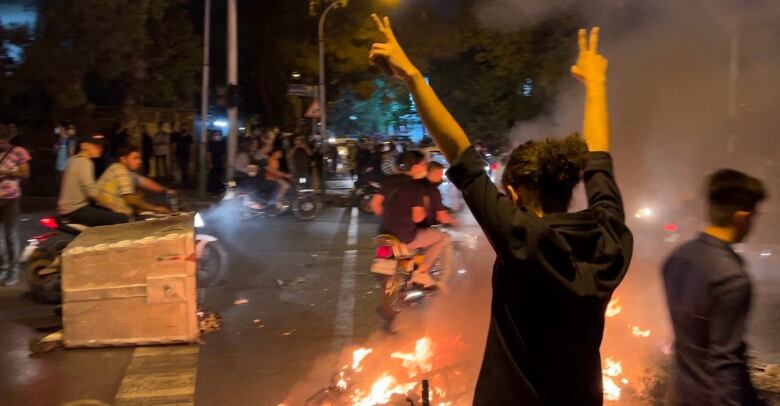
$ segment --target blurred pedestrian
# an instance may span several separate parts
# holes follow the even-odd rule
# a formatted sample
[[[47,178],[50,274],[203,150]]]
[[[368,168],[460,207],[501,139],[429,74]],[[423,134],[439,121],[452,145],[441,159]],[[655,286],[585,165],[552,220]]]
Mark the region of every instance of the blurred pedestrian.
[[[54,130],[57,140],[54,145],[54,150],[56,155],[55,170],[56,173],[55,180],[56,191],[58,195],[61,187],[62,177],[69,159],[76,153],[77,145],[78,144],[75,138],[75,129],[71,130],[65,125],[61,123],[58,123]]]
[[[662,267],[667,301],[675,334],[675,356],[676,366],[669,394],[669,404],[685,406],[704,405],[730,405],[751,406],[762,405],[751,382],[746,356],[747,346],[745,342],[746,326],[752,295],[751,279],[745,269],[744,259],[733,250],[732,245],[744,241],[750,232],[757,217],[757,207],[766,197],[765,187],[761,181],[741,172],[725,168],[713,174],[708,180],[709,224],[698,237],[675,250]]]
[[[382,172],[385,176],[389,176],[400,173],[397,163],[398,159],[398,152],[396,146],[393,142],[387,142],[382,150],[382,157],[381,168]]]
[[[167,131],[166,123],[160,122],[158,125],[158,130],[153,139],[154,145],[154,152],[155,174],[157,179],[169,178],[170,174],[169,166],[168,162],[171,150],[170,139],[170,135]]]
[[[171,137],[171,140],[174,146],[177,165],[180,175],[181,184],[189,187],[191,183],[189,172],[191,157],[191,148],[195,138],[189,130],[187,124],[181,124],[179,131],[174,132]]]
[[[142,149],[143,169],[143,173],[145,176],[149,176],[151,169],[151,165],[152,159],[154,155],[154,142],[153,138],[149,132],[146,124],[142,124],[141,127]]]
[[[208,191],[214,195],[222,193],[225,179],[225,171],[226,147],[221,131],[213,131],[208,146],[207,164],[209,169],[208,184]]]
[[[20,180],[28,178],[30,173],[29,162],[31,158],[27,150],[20,146],[11,145],[11,140],[15,133],[11,131],[6,127],[0,127],[0,211],[2,211],[2,220],[4,232],[4,253],[0,270],[0,283],[4,286],[13,286],[17,284],[20,276],[20,245],[18,225],[18,218],[20,211],[20,198],[22,194]]]
[[[306,178],[308,180],[311,169],[311,160],[312,152],[307,143],[305,137],[301,136],[296,136],[293,142],[293,145],[288,155],[288,161],[290,164],[290,170],[293,176],[292,180],[298,184],[299,179]]]

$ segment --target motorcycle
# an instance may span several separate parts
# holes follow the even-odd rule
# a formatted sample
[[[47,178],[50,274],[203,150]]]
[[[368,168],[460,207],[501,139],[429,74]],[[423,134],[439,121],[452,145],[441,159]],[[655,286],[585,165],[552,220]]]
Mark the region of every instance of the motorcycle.
[[[34,299],[40,302],[54,304],[61,302],[61,254],[68,245],[78,235],[89,227],[78,224],[70,223],[63,219],[55,217],[45,217],[39,220],[42,225],[53,231],[34,237],[28,241],[21,258],[25,271],[30,292]],[[223,283],[226,279],[228,268],[228,257],[218,238],[204,232],[205,222],[200,213],[195,213],[194,224],[196,230],[195,241],[196,267],[197,282],[199,287],[209,287]],[[166,216],[152,216],[152,218],[158,218]]]
[[[233,209],[237,210],[239,218],[243,220],[255,217],[276,216],[292,211],[296,218],[305,221],[309,221],[318,217],[322,210],[322,205],[314,190],[297,187],[291,187],[288,195],[277,205],[268,205],[252,197],[248,191],[241,188],[236,181],[231,181],[226,184],[226,190],[221,199],[221,204],[231,205]]]
[[[401,311],[404,305],[417,302],[435,291],[412,283],[412,273],[423,261],[425,254],[421,251],[410,252],[394,235],[383,234],[374,238],[374,243],[377,248],[374,261],[371,268],[371,272],[378,275],[383,281],[382,287],[383,289],[379,304],[378,311],[390,324]],[[442,276],[437,266],[429,270],[434,279],[440,280]]]

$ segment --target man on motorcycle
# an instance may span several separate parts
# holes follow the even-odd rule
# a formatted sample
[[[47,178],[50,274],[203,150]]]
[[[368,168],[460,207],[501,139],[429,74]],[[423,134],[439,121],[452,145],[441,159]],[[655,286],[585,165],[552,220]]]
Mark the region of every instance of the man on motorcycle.
[[[429,227],[437,224],[450,225],[454,225],[458,222],[450,213],[448,209],[444,204],[439,187],[443,181],[444,169],[443,165],[432,160],[428,165],[427,174],[426,179],[419,180],[425,191],[425,197],[426,219],[419,225],[423,227]]]
[[[424,155],[418,151],[407,151],[401,156],[400,163],[401,173],[391,175],[384,180],[380,192],[375,195],[371,203],[373,212],[381,218],[380,232],[394,235],[411,250],[422,248],[426,251],[424,261],[415,272],[412,278],[412,282],[428,288],[434,287],[436,283],[429,271],[439,258],[449,240],[448,236],[440,231],[429,228],[419,228],[418,224],[426,220],[425,197],[425,191],[423,187],[416,179],[423,179],[426,175],[427,167]]]
[[[156,193],[174,193],[156,182],[137,173],[142,164],[140,150],[137,146],[120,146],[118,155],[119,161],[109,166],[97,182],[100,204],[113,211],[131,217],[135,213],[143,211],[151,211],[162,214],[171,213],[167,207],[154,205],[147,202],[135,191],[138,187]]]
[[[256,164],[259,169],[259,176],[274,185],[273,200],[279,209],[290,186],[289,182],[284,180],[290,180],[291,175],[280,171],[278,167],[274,167],[270,164],[271,154],[273,150],[273,145],[272,141],[266,141],[260,149],[259,152]]]
[[[129,217],[123,214],[111,211],[97,205],[100,201],[99,190],[95,181],[95,173],[93,160],[101,157],[103,150],[104,137],[98,134],[85,136],[80,139],[80,152],[69,159],[64,172],[58,202],[58,213],[72,222],[92,227],[96,226],[117,224],[129,222]]]

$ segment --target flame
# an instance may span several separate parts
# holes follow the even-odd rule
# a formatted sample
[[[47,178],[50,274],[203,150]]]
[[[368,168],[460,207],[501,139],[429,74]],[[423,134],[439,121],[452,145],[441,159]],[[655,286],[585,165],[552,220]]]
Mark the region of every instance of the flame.
[[[616,401],[620,399],[621,395],[621,388],[615,384],[611,377],[603,377],[603,387],[604,399],[608,401]]]
[[[620,399],[621,395],[621,388],[614,382],[613,378],[615,378],[622,374],[622,363],[613,359],[608,356],[605,360],[605,366],[602,370],[602,379],[604,399],[608,401],[615,401]]]
[[[611,357],[607,357],[605,361],[605,368],[601,371],[606,375],[612,377],[616,377],[622,374],[622,362],[613,360]]]
[[[615,296],[608,304],[605,315],[607,316],[605,317],[613,317],[619,314],[622,310],[622,306],[620,304],[619,306],[619,301],[620,297],[619,296]]]
[[[348,384],[347,379],[346,381],[345,375],[343,371],[342,370],[339,374],[339,379],[337,383],[336,382],[336,387],[344,391],[347,390]]]
[[[427,337],[424,337],[416,341],[414,353],[393,352],[390,357],[403,360],[403,365],[407,370],[410,378],[413,378],[422,372],[428,372],[432,370],[431,358],[434,356],[431,347],[431,339]]]
[[[650,336],[651,332],[650,330],[642,330],[637,326],[633,326],[632,329],[632,334],[636,337],[640,337],[645,338]]]
[[[360,368],[360,364],[363,360],[367,356],[373,352],[373,349],[360,348],[353,352],[353,360],[352,369],[359,372],[363,369]]]
[[[354,406],[372,406],[386,404],[390,401],[393,395],[400,395],[405,396],[417,386],[417,382],[402,384],[398,384],[396,378],[388,373],[384,373],[373,385],[369,394],[365,396],[362,391],[358,390],[352,398]]]

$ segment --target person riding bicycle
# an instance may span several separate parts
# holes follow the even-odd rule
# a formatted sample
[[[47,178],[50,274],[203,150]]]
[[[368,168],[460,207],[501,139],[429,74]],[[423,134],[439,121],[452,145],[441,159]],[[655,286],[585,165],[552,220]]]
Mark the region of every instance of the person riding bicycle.
[[[114,212],[119,213],[131,218],[138,212],[149,211],[161,214],[167,214],[171,211],[164,206],[150,204],[140,195],[136,192],[137,188],[161,194],[170,193],[176,193],[164,187],[156,182],[137,173],[142,165],[140,150],[137,146],[123,145],[118,150],[119,162],[110,165],[99,179],[97,185],[99,196],[98,200],[100,205]]]
[[[98,134],[83,136],[80,140],[80,152],[69,159],[63,174],[59,197],[57,210],[59,214],[70,222],[84,225],[89,227],[125,223],[129,221],[128,216],[105,208],[98,205],[100,201],[99,191],[95,178],[95,172],[93,160],[101,157],[103,150],[104,137]]]
[[[425,256],[423,262],[412,276],[412,282],[430,288],[435,286],[436,282],[429,272],[432,267],[440,257],[449,240],[447,235],[437,230],[429,228],[419,228],[418,224],[426,220],[425,197],[425,191],[422,185],[418,181],[426,176],[427,166],[424,155],[418,151],[408,151],[400,156],[400,173],[389,176],[383,182],[380,192],[374,195],[371,205],[373,212],[381,218],[380,232],[395,236],[411,250],[421,248],[425,249]]]

